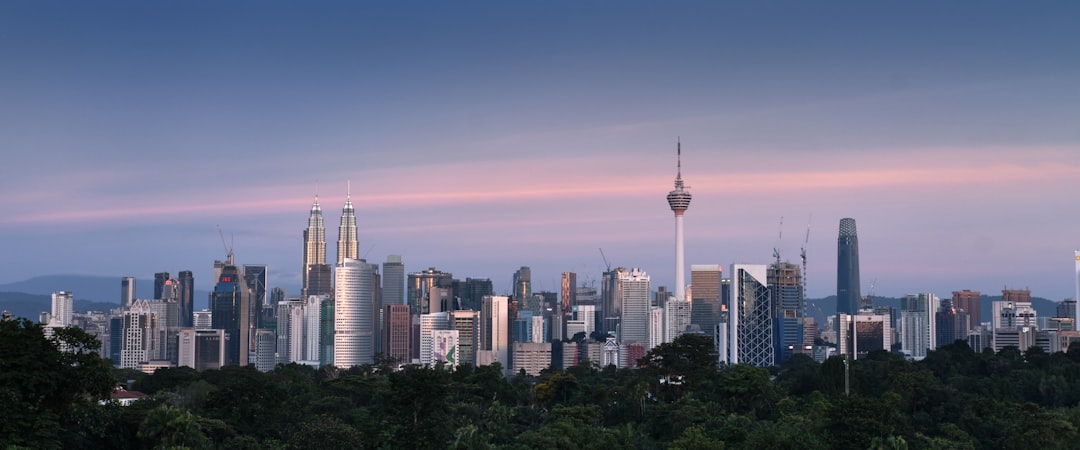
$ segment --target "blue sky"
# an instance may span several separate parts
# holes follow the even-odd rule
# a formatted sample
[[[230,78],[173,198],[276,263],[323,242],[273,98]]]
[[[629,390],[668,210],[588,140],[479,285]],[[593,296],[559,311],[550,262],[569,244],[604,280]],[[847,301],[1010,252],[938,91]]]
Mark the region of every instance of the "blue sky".
[[[1077,171],[1080,157],[1080,8],[1069,3],[959,2],[507,2],[358,4],[353,2],[4,2],[0,7],[0,188],[1,282],[55,273],[150,277],[156,271],[194,270],[199,289],[209,289],[212,260],[224,257],[216,226],[234,239],[238,263],[269,263],[273,284],[297,291],[302,233],[312,198],[317,190],[326,216],[330,259],[348,179],[357,209],[361,246],[371,262],[401,253],[410,272],[433,266],[461,277],[490,277],[503,292],[517,266],[531,265],[539,289],[556,289],[560,271],[577,271],[580,279],[599,278],[601,246],[613,264],[646,269],[658,286],[673,282],[673,219],[663,197],[673,184],[675,139],[683,139],[683,174],[695,197],[686,217],[687,264],[768,263],[774,246],[795,261],[809,222],[809,295],[825,296],[835,292],[836,228],[841,217],[856,217],[860,234],[863,288],[883,295],[975,289],[994,294],[1003,287],[1031,287],[1033,294],[1058,300],[1073,296],[1072,250],[1080,247]]]

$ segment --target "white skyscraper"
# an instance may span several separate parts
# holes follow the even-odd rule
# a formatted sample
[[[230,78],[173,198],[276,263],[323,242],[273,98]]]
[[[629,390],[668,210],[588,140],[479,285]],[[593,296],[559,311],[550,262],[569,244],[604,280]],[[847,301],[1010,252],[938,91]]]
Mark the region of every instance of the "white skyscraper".
[[[1074,251],[1075,267],[1075,294],[1074,299],[1076,302],[1076,313],[1075,317],[1080,321],[1080,250]]]
[[[649,337],[648,348],[652,349],[665,342],[664,331],[665,324],[664,315],[664,309],[659,307],[651,307],[649,313]]]
[[[449,313],[445,312],[435,312],[437,313],[420,314],[420,364],[430,366],[434,366],[435,336],[434,332],[450,330]]]
[[[374,335],[373,304],[375,296],[374,275],[377,267],[360,260],[347,259],[335,268],[334,353],[334,365],[340,368],[346,368],[358,365],[374,363]]]
[[[651,291],[650,277],[643,271],[634,267],[630,272],[621,272],[616,282],[618,286],[616,290],[621,297],[622,312],[620,320],[618,343],[624,345],[635,343],[645,345],[649,344],[648,321]]]
[[[671,342],[677,337],[684,333],[691,324],[691,302],[687,300],[669,300],[664,307],[664,313],[665,321],[663,342]]]
[[[73,293],[66,291],[57,291],[52,294],[51,313],[53,318],[62,326],[70,326],[72,322],[73,310]]]
[[[509,336],[508,297],[504,296],[483,296],[479,328],[480,340],[480,348],[477,353],[477,366],[499,362],[505,370],[509,370]]]
[[[935,313],[938,309],[939,301],[938,297],[932,294],[907,295],[902,299],[900,325],[901,351],[910,358],[920,360],[926,357],[928,350],[936,350],[936,326]]]
[[[302,356],[301,363],[311,365],[318,367],[320,358],[320,337],[322,333],[321,305],[330,298],[326,295],[310,295],[304,304],[303,313],[304,326],[303,337]]]
[[[675,189],[669,192],[667,199],[670,207],[674,213],[676,224],[675,285],[675,295],[677,300],[686,300],[685,291],[684,245],[683,230],[683,216],[691,201],[691,194],[685,188],[681,175],[681,142],[677,142],[677,176],[674,183]]]

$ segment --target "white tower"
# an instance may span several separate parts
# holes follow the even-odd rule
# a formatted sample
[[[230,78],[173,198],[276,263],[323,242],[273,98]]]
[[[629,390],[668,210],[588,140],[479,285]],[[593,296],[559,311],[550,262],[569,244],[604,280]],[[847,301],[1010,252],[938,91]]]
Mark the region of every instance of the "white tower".
[[[684,185],[681,175],[681,142],[677,141],[677,176],[674,182],[675,189],[669,192],[667,199],[670,207],[674,213],[676,224],[676,258],[675,295],[677,300],[685,300],[684,240],[683,235],[683,216],[691,201],[691,195],[688,191],[684,189]]]
[[[1073,317],[1080,319],[1080,250],[1076,250],[1074,253],[1075,265],[1075,294],[1074,299],[1077,303],[1076,304],[1076,315]]]

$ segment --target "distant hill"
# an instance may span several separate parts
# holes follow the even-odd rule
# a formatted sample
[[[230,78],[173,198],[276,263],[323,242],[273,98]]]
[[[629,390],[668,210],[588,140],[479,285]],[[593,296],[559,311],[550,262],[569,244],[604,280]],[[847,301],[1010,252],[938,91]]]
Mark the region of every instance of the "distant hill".
[[[834,315],[836,311],[836,296],[830,296],[819,299],[807,299],[807,315],[814,318],[820,324],[824,324],[829,316]],[[1032,304],[1039,317],[1052,317],[1056,315],[1056,309],[1059,302],[1039,297],[1032,297]],[[984,322],[990,321],[992,314],[992,302],[1001,300],[1001,295],[994,296],[980,295],[980,315]],[[872,301],[875,306],[888,306],[899,309],[901,305],[901,298],[873,296]]]
[[[69,291],[73,293],[75,300],[75,310],[84,311],[79,306],[81,300],[98,303],[119,304],[121,289],[121,276],[55,275],[46,275],[12,283],[0,284],[0,293],[21,293],[46,296],[47,301],[45,310],[49,310],[52,293],[59,290]],[[152,299],[154,282],[152,280],[136,279],[136,297],[142,299]],[[194,294],[194,306],[196,310],[207,307],[209,292],[196,290]],[[0,297],[0,308],[6,308],[7,301]],[[103,309],[99,307],[94,310]]]

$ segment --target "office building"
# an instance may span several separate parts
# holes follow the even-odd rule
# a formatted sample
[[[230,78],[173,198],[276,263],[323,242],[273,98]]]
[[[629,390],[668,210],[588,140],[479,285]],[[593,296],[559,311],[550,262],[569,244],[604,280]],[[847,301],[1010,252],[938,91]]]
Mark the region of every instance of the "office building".
[[[618,302],[621,306],[621,313],[619,321],[618,343],[624,345],[635,343],[647,345],[649,341],[648,330],[648,322],[651,292],[651,279],[645,272],[637,268],[633,268],[628,272],[622,272],[616,281],[617,285],[616,291],[620,297]]]
[[[274,330],[262,329],[254,329],[254,338],[253,353],[255,360],[253,364],[260,372],[268,372],[274,369],[277,363],[275,351],[276,349],[276,336]]]
[[[425,314],[432,312],[431,307],[428,303],[430,298],[429,291],[433,288],[437,287],[442,288],[451,288],[453,280],[452,274],[440,271],[432,267],[424,271],[409,274],[407,278],[407,303],[410,307],[412,314],[416,315]]]
[[[893,333],[889,316],[870,312],[863,312],[859,314],[851,315],[842,313],[838,317],[838,350],[840,354],[850,355],[852,359],[860,359],[872,352],[882,350],[889,351],[893,343],[892,339]]]
[[[732,295],[728,325],[730,333],[728,359],[730,364],[747,364],[760,367],[767,367],[775,364],[773,329],[773,309],[767,279],[767,269],[766,265],[734,264],[731,270],[732,280],[731,285]]]
[[[487,296],[482,299],[482,305],[479,328],[480,344],[477,353],[477,366],[486,365],[498,361],[504,369],[509,369],[509,346],[510,332],[509,327],[511,323],[509,319],[509,299],[504,296]]]
[[[787,361],[794,353],[799,352],[803,345],[803,325],[804,303],[803,280],[800,268],[797,264],[777,261],[769,267],[767,284],[769,289],[773,311],[774,331],[774,353],[777,364]]]
[[[124,311],[123,322],[123,339],[121,345],[119,368],[127,368],[138,369],[140,364],[152,360],[159,351],[159,327],[158,318],[146,300],[136,300],[128,310]]]
[[[355,210],[351,201],[351,181],[347,187],[347,198],[343,208],[339,226],[338,240],[337,245],[337,266],[342,265],[346,259],[352,259],[356,260],[361,259],[359,253],[358,234],[355,214]]]
[[[459,365],[463,365],[474,366],[478,344],[479,331],[480,311],[468,310],[454,310],[449,313],[450,328],[458,331],[457,350],[457,360]]]
[[[331,295],[333,291],[332,287],[334,278],[333,269],[329,264],[313,264],[309,266],[307,276],[307,285],[305,297],[314,295],[318,296],[325,295]]]
[[[538,314],[542,307],[536,303],[532,295],[531,274],[531,270],[528,266],[523,266],[514,273],[512,282],[513,290],[513,299],[518,302],[518,307],[519,311],[527,310]]]
[[[193,313],[193,328],[201,330],[204,329],[213,329],[212,314],[212,310],[201,310]]]
[[[665,312],[664,308],[652,306],[649,311],[648,328],[649,326],[649,341],[647,346],[651,349],[657,347],[665,342],[665,328],[666,324],[665,319]]]
[[[179,271],[178,277],[179,287],[178,295],[180,322],[180,327],[190,328],[194,327],[194,281],[193,272],[189,270]]]
[[[199,330],[191,328],[182,328],[179,333],[178,367],[191,367],[200,372],[205,370],[218,369],[225,365],[225,356],[226,352],[225,345],[226,340],[224,330]]]
[[[302,297],[313,294],[321,294],[324,292],[309,292],[309,276],[311,265],[326,265],[326,252],[325,229],[321,208],[316,194],[309,216],[307,228],[303,231],[303,242],[304,242],[301,273],[302,277]],[[329,293],[329,283],[327,279],[327,293]]]
[[[900,332],[901,352],[909,358],[920,360],[924,358],[929,351],[937,348],[937,336],[935,314],[939,307],[939,300],[935,295],[927,293],[913,295],[906,295],[901,300],[900,325]]]
[[[433,330],[431,333],[431,353],[428,359],[433,367],[437,367],[441,366],[448,369],[453,369],[460,365],[459,358],[459,332],[456,330]]]
[[[513,362],[512,373],[517,374],[523,371],[527,376],[539,376],[540,372],[550,367],[552,362],[552,343],[513,343]]]
[[[291,298],[278,303],[277,311],[277,361],[284,364],[300,361],[304,359],[304,346],[305,302],[300,298]]]
[[[121,308],[129,308],[137,297],[136,290],[136,277],[122,277],[121,284],[121,291],[120,302]]]
[[[676,229],[675,234],[675,296],[677,300],[686,300],[685,291],[685,283],[683,221],[683,217],[690,204],[692,196],[685,188],[681,175],[681,140],[677,145],[677,176],[674,182],[674,189],[668,193],[667,200],[671,209],[674,213]]]
[[[604,272],[602,276],[601,293],[600,297],[602,318],[600,324],[600,331],[614,337],[617,336],[619,328],[622,312],[622,296],[619,291],[620,287],[618,280],[628,273],[627,268],[619,267]]]
[[[968,313],[968,320],[967,329],[973,329],[982,325],[981,316],[981,293],[978,291],[968,290],[952,291],[952,304],[956,307]]]
[[[225,330],[226,336],[226,365],[248,366],[248,360],[252,327],[250,313],[250,300],[239,269],[232,263],[230,254],[229,261],[220,265],[220,273],[210,299],[211,316],[213,329]]]
[[[163,298],[164,287],[167,280],[171,279],[170,273],[166,272],[160,272],[154,274],[154,295],[153,299],[159,299]]]
[[[562,272],[560,284],[560,301],[562,311],[567,312],[571,311],[573,307],[577,305],[577,275],[573,272]]]
[[[409,305],[399,304],[389,304],[385,305],[383,333],[383,356],[399,363],[410,363],[410,356],[412,328],[411,314]]]
[[[479,311],[482,306],[482,300],[484,296],[494,295],[493,285],[490,279],[484,278],[467,278],[463,281],[455,283],[456,287],[455,291],[459,299],[459,304],[455,306],[455,309],[461,309]]]
[[[334,366],[341,368],[374,363],[374,335],[375,331],[373,311],[376,293],[374,278],[377,266],[368,264],[363,260],[345,259],[343,263],[337,266],[335,276],[334,347]]]
[[[707,264],[705,265],[691,265],[691,287],[690,291],[691,307],[691,324],[696,326],[701,332],[711,335],[717,324],[720,313],[720,287],[723,276],[722,267],[716,264]]]
[[[992,302],[992,347],[996,353],[1006,347],[1012,346],[1024,351],[1035,344],[1035,334],[1037,330],[1037,313],[1030,303],[1030,291],[1017,291],[1003,290],[1003,299],[1010,299]]]
[[[969,333],[969,317],[967,312],[955,306],[951,299],[943,299],[936,315],[935,325],[937,336],[936,341],[937,347],[940,347],[951,344],[958,340],[965,340]]]
[[[843,218],[840,222],[838,243],[837,294],[837,312],[853,315],[858,313],[861,296],[859,270],[859,259],[858,242],[855,219],[849,218]]]
[[[406,278],[405,268],[401,255],[388,255],[387,259],[383,264],[382,277],[383,275],[382,291],[383,303],[387,305],[402,305],[406,304],[406,287],[405,289]]]
[[[663,329],[664,334],[660,342],[662,343],[671,342],[679,336],[691,330],[691,319],[692,313],[690,301],[673,299],[668,301],[662,309],[665,323]],[[654,348],[654,345],[650,345],[648,349]]]

